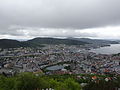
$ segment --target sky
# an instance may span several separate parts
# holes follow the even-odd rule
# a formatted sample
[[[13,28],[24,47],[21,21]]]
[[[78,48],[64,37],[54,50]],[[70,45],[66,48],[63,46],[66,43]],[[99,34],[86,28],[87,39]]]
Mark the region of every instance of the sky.
[[[60,38],[71,37],[86,38],[107,39],[120,39],[120,0],[0,0],[0,39],[4,38],[13,39],[29,39],[37,37],[56,37]]]

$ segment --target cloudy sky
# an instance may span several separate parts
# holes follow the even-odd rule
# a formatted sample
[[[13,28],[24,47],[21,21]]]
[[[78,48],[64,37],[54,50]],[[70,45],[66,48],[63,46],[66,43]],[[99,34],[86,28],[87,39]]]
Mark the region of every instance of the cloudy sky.
[[[120,0],[0,0],[0,38],[24,39],[28,39],[36,37],[82,37],[92,38],[113,39],[120,39]]]

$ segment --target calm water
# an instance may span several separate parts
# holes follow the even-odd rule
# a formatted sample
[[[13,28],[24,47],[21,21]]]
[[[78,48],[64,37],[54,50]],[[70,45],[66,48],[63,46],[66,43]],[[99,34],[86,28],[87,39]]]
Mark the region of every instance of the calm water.
[[[120,44],[111,44],[111,46],[103,47],[102,47],[95,49],[91,49],[90,52],[94,52],[98,54],[115,54],[120,53]]]

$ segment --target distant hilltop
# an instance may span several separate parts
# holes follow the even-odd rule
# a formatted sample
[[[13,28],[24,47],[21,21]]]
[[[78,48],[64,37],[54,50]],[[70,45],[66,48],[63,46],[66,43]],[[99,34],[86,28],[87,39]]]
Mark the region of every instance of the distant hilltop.
[[[116,41],[102,40],[95,39],[83,38],[68,38],[64,39],[52,38],[42,38],[38,37],[40,38],[36,38],[29,40],[25,41],[21,41],[9,39],[0,39],[0,48],[12,48],[27,47],[40,47],[44,46],[44,44],[58,45],[58,44],[73,45],[78,45],[93,44],[97,44],[95,43],[100,44],[100,43],[113,44],[118,44],[118,42]]]

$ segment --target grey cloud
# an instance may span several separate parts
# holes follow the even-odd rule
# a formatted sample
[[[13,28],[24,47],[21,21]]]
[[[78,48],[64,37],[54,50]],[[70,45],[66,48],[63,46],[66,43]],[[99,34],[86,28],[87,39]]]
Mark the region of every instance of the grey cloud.
[[[95,33],[79,32],[82,30],[65,29],[60,29],[62,28],[57,29],[53,28],[36,28],[26,27],[26,28],[18,30],[18,32],[25,34],[24,35],[36,37],[42,36],[45,37],[43,36],[48,37],[97,37],[97,34]]]
[[[59,30],[59,28],[73,30],[78,29],[82,29],[99,27],[120,25],[120,11],[119,13],[120,5],[120,0],[1,0],[0,3],[0,34],[20,35],[24,35],[24,33],[21,33],[16,30],[23,29],[25,29],[25,27],[33,27],[33,29],[36,30],[34,27],[41,28],[55,28]],[[17,25],[21,27],[12,28],[10,29],[11,25],[12,27],[13,25]],[[51,35],[56,36],[60,36],[60,31],[59,33],[53,34]],[[88,35],[83,34],[80,36],[86,36]],[[69,31],[68,34],[69,37],[71,35]]]

